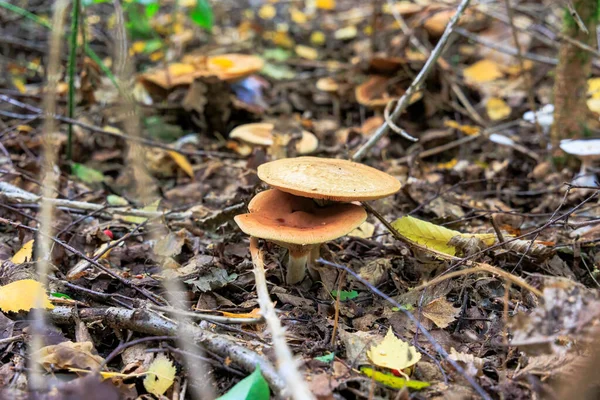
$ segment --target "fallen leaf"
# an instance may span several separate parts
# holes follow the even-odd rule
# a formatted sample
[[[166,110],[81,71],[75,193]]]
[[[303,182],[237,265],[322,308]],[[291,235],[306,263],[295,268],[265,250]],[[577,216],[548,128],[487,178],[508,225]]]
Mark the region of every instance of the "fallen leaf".
[[[103,173],[94,169],[78,163],[74,163],[71,167],[73,174],[77,177],[82,181],[89,184],[103,182],[105,178]]]
[[[476,357],[471,354],[464,353],[458,352],[453,348],[451,348],[448,358],[452,360],[456,361],[461,364],[467,374],[474,377],[482,375],[482,369],[484,364],[484,360],[482,358]]]
[[[11,262],[15,264],[21,264],[32,260],[32,256],[34,243],[34,238],[24,244],[21,249],[16,252],[11,259]]]
[[[177,255],[181,253],[182,248],[185,242],[185,230],[181,230],[176,233],[172,232],[161,238],[156,242],[154,246],[154,250],[155,254],[165,257],[172,257]]]
[[[208,274],[203,275],[198,277],[198,278],[185,281],[185,283],[194,285],[196,289],[202,292],[207,292],[224,287],[229,283],[234,281],[237,277],[236,273],[229,275],[225,269],[219,268],[211,268]]]
[[[420,390],[429,387],[430,383],[421,381],[413,380],[407,380],[406,378],[398,377],[392,374],[376,371],[371,368],[363,367],[359,370],[366,376],[372,378],[376,381],[394,389],[401,389],[405,387],[416,390]]]
[[[104,362],[104,359],[95,353],[93,343],[88,341],[84,342],[76,342],[68,341],[54,345],[46,346],[40,349],[38,357],[36,357],[42,365],[48,372],[57,369],[67,369],[74,368],[78,369],[95,370]]]
[[[316,357],[313,359],[320,361],[324,363],[329,363],[333,361],[335,357],[335,353],[331,353],[321,356]]]
[[[257,365],[253,373],[243,379],[234,386],[224,395],[218,398],[217,400],[269,400],[270,396],[270,392],[268,384],[262,375],[259,365]]]
[[[224,311],[219,311],[223,316],[231,318],[260,318],[261,316],[260,308],[254,308],[251,312],[247,313],[232,313]]]
[[[167,151],[169,155],[175,162],[190,178],[194,179],[194,173],[192,165],[191,165],[186,156],[177,152],[171,150]]]
[[[373,236],[375,229],[374,225],[366,221],[346,235],[349,236],[363,238],[369,238]]]
[[[147,219],[146,217],[128,216],[119,216],[122,220],[133,224],[140,224],[146,221]],[[160,199],[159,199],[149,205],[142,208],[143,212],[144,211],[154,212],[158,210],[159,202],[160,204]]]
[[[305,59],[310,60],[314,60],[318,59],[319,55],[317,50],[308,46],[301,45],[297,45],[296,47],[295,45],[295,51],[298,56]]]
[[[311,34],[310,38],[310,42],[311,44],[319,46],[324,44],[326,40],[326,37],[324,33],[320,31],[313,31]]]
[[[483,59],[464,69],[463,72],[465,79],[468,83],[475,84],[490,82],[502,77],[503,73],[502,72],[497,64],[490,60]]]
[[[51,303],[45,289],[40,282],[30,279],[16,281],[1,287],[0,288],[0,310],[7,312],[29,311],[40,306],[46,309],[53,309],[54,307]]]
[[[455,321],[461,309],[455,307],[443,297],[433,300],[422,308],[422,315],[429,319],[439,328],[445,328]]]
[[[367,351],[367,355],[370,361],[377,366],[396,370],[400,371],[409,367],[417,363],[421,358],[421,354],[412,346],[400,339],[396,337],[391,328],[390,327],[383,341],[377,345],[373,346]]]
[[[157,396],[163,395],[173,383],[176,373],[176,369],[171,360],[170,360],[163,354],[158,354],[154,360],[150,365],[147,372],[147,375],[143,382],[145,388],[149,392]]]
[[[491,234],[466,234],[411,217],[412,216],[405,216],[394,221],[392,225],[401,235],[416,243],[437,251],[451,255],[456,255],[456,247],[448,243],[453,237],[458,236],[468,239],[473,238],[481,240],[485,245],[490,246],[494,244],[495,240],[495,235]]]
[[[358,297],[358,292],[353,290],[354,291],[345,291],[343,290],[339,292],[339,297],[341,302],[348,300],[354,299],[354,298]],[[338,295],[338,290],[334,290],[331,293],[336,299]]]
[[[497,121],[502,120],[508,117],[511,113],[511,109],[505,101],[499,98],[490,98],[486,103],[486,111],[489,117],[493,121]]]
[[[587,93],[592,99],[600,99],[600,80],[599,76],[594,78],[590,78],[587,82],[588,86]]]
[[[339,29],[338,30],[334,32],[334,35],[335,39],[342,40],[348,40],[352,39],[356,37],[358,33],[356,26],[353,25]]]
[[[455,121],[449,120],[445,121],[444,120],[444,125],[451,128],[456,129],[469,136],[479,134],[482,130],[478,127],[470,125],[465,125],[459,124]]]
[[[318,9],[329,10],[334,10],[336,6],[336,1],[334,0],[316,0],[315,4]]]
[[[258,16],[262,19],[267,20],[271,20],[276,16],[277,12],[274,6],[270,4],[265,4],[260,8],[258,12]]]

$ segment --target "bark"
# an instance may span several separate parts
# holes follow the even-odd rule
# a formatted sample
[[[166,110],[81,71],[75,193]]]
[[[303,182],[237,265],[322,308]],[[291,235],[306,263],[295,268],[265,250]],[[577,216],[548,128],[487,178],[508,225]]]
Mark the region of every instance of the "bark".
[[[582,136],[586,128],[586,118],[589,111],[586,103],[587,81],[590,75],[592,58],[589,53],[563,40],[559,52],[559,63],[555,72],[554,97],[555,112],[551,135],[552,144],[556,149],[560,140],[573,137],[577,138]],[[598,0],[573,0],[573,6],[589,31],[589,35],[582,31],[566,9],[563,22],[563,33],[596,49],[596,26],[598,18]]]

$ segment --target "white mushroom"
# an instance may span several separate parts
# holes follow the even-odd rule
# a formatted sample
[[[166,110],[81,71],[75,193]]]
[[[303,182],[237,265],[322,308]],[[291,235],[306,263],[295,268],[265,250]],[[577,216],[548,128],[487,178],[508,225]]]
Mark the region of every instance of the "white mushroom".
[[[566,153],[575,156],[581,160],[581,169],[572,182],[573,185],[582,186],[597,186],[595,175],[586,171],[592,165],[594,161],[600,159],[600,139],[592,139],[588,140],[584,139],[568,139],[560,141],[560,148]]]

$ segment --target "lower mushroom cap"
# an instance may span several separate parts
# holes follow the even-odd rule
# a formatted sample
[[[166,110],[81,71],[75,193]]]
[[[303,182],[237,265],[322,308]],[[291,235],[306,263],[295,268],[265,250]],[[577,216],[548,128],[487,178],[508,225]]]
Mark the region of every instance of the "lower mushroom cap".
[[[274,189],[259,193],[249,204],[250,213],[239,215],[234,218],[240,229],[249,235],[273,241],[285,247],[292,246],[318,244],[341,237],[351,231],[365,221],[367,216],[366,212],[360,205],[336,203],[326,207],[319,207],[312,199],[297,196]]]

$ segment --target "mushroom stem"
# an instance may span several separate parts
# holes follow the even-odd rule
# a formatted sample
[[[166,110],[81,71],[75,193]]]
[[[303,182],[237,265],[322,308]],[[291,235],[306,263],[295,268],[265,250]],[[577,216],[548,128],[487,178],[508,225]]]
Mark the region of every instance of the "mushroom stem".
[[[288,255],[288,259],[286,277],[286,282],[289,286],[300,282],[305,278],[306,267],[310,252],[305,250],[301,252],[290,249]]]
[[[308,268],[308,271],[313,281],[317,281],[320,280],[320,275],[317,268],[315,268],[315,262],[320,256],[320,248],[321,244],[317,244],[312,246],[307,264]]]

